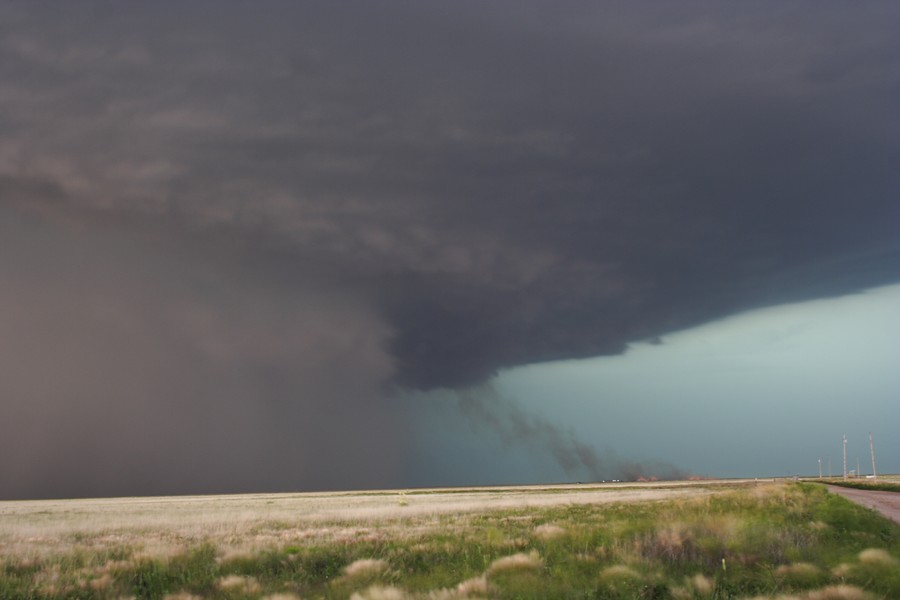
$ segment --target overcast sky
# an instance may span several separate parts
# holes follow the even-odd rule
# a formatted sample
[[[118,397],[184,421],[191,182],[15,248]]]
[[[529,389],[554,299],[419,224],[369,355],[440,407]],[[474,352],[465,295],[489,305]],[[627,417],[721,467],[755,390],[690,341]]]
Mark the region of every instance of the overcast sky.
[[[891,370],[900,356],[896,286],[900,281],[900,7],[894,2],[592,3],[568,1],[110,2],[3,2],[0,15],[0,498],[376,487],[698,474],[724,476],[810,473],[847,427],[897,450],[900,384]],[[787,459],[745,440],[751,422],[762,437],[794,440]],[[767,337],[774,330],[793,341],[789,355]],[[857,410],[836,418],[833,408],[851,399]],[[614,416],[616,426],[586,427],[585,423]],[[688,448],[672,441],[684,433],[697,442]]]

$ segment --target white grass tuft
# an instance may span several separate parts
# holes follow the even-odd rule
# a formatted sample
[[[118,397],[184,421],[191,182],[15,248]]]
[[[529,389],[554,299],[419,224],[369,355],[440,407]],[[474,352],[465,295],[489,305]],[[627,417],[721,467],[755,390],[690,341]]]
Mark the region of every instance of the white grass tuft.
[[[635,579],[640,577],[639,573],[625,565],[614,565],[601,570],[601,576],[605,579]]]
[[[691,585],[698,595],[703,596],[710,596],[714,590],[714,582],[709,578],[702,574],[698,573],[691,578]]]
[[[344,572],[346,576],[351,577],[366,575],[374,575],[385,571],[388,567],[388,563],[380,559],[359,559],[345,567]]]
[[[788,565],[781,565],[775,571],[775,578],[781,581],[788,581],[798,583],[810,582],[821,576],[821,570],[813,564],[801,562]]]
[[[533,551],[527,554],[520,553],[500,558],[492,562],[487,572],[492,573],[504,570],[527,569],[539,569],[543,567],[543,562],[537,552]]]
[[[355,592],[350,598],[350,600],[409,600],[410,596],[400,589],[393,587],[372,586],[363,592]]]
[[[462,595],[469,596],[476,594],[486,595],[488,593],[489,585],[485,576],[480,576],[482,577],[472,578],[461,582],[457,587],[457,592]]]
[[[445,588],[429,592],[427,596],[427,600],[467,600],[487,596],[489,591],[489,585],[485,576],[464,580],[454,589],[449,589]]]
[[[534,535],[543,540],[550,540],[559,538],[563,536],[567,533],[565,529],[556,525],[547,523],[537,526],[534,530]]]
[[[177,593],[172,594],[168,594],[163,597],[163,600],[202,600],[201,596],[194,595],[187,592],[182,591]]]
[[[854,566],[850,564],[846,563],[841,563],[833,568],[831,571],[832,576],[840,579],[844,579],[848,577],[852,574],[854,570]]]
[[[809,592],[806,597],[807,600],[871,600],[875,597],[856,586],[846,585],[841,585],[829,586],[821,589]]]
[[[216,556],[216,562],[221,565],[231,561],[244,560],[250,560],[255,559],[256,553],[255,549],[228,547]]]
[[[785,594],[774,596],[756,596],[747,598],[744,600],[873,600],[877,597],[857,587],[848,585],[836,585],[814,590],[802,595],[795,595]]]
[[[90,580],[90,586],[93,590],[98,591],[106,590],[111,587],[114,581],[113,577],[108,573],[104,573],[97,578]]]
[[[711,596],[715,588],[714,582],[709,578],[702,574],[698,573],[692,577],[684,579],[684,585],[676,586],[672,587],[670,591],[672,597],[676,600],[694,600],[694,598]],[[766,597],[758,597],[750,600],[771,600]]]
[[[820,573],[819,568],[812,564],[801,562],[788,565],[781,565],[775,570],[776,575],[783,575],[787,576],[792,575],[815,575]]]
[[[892,566],[898,564],[898,560],[891,555],[886,551],[882,549],[870,548],[860,552],[858,556],[860,562],[872,565]]]
[[[253,594],[259,592],[260,586],[257,580],[253,577],[234,575],[228,575],[217,580],[217,587],[222,590],[236,591],[248,594]]]
[[[277,594],[273,594],[269,595],[263,597],[262,600],[301,600],[300,597],[294,594],[282,593]]]

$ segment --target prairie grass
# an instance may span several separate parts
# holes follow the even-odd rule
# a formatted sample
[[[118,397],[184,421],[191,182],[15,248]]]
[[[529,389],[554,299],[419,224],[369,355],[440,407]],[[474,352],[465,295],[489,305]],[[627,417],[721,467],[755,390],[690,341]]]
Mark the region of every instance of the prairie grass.
[[[890,478],[881,478],[876,480],[864,479],[843,480],[841,479],[818,480],[819,482],[837,486],[858,489],[880,491],[900,492],[900,482],[894,478]]]
[[[201,598],[324,598],[461,600],[467,598],[597,598],[644,599],[798,598],[806,600],[900,598],[900,527],[811,483],[761,484],[750,482],[742,485],[698,484],[687,486],[532,488],[406,492],[400,505],[397,492],[24,503],[0,503],[0,599]]]

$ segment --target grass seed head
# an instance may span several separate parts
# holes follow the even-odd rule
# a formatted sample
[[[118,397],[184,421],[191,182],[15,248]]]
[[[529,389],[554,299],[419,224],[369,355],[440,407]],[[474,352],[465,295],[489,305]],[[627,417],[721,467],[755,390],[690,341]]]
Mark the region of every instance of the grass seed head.
[[[641,576],[633,569],[625,565],[614,565],[601,570],[601,577],[605,579],[636,579]]]
[[[252,594],[257,593],[260,589],[259,583],[255,578],[251,577],[235,575],[228,575],[217,580],[217,587],[222,590],[236,591],[248,594]]]
[[[455,589],[442,589],[429,592],[427,596],[427,600],[468,600],[487,596],[489,591],[489,585],[485,577],[481,576],[463,581]]]
[[[559,526],[552,524],[546,523],[536,527],[534,531],[534,535],[539,538],[546,541],[560,538],[566,534],[566,530]]]
[[[493,573],[503,570],[528,569],[539,569],[543,567],[543,562],[539,555],[534,550],[527,554],[519,553],[497,559],[491,563],[487,573]]]
[[[376,585],[370,587],[363,592],[355,592],[350,598],[350,600],[407,600],[411,597],[402,590],[398,588],[389,586],[385,587]]]
[[[462,595],[469,596],[476,594],[486,595],[488,592],[488,583],[485,576],[469,579],[462,582],[457,586],[457,592]]]
[[[110,588],[114,581],[113,577],[108,573],[104,573],[97,578],[90,580],[90,588],[96,591],[101,591]]]
[[[892,556],[886,551],[882,549],[870,548],[860,552],[858,556],[860,562],[871,565],[888,566],[893,566],[898,564],[898,560]]]
[[[702,574],[698,573],[691,578],[691,585],[698,595],[705,597],[705,596],[709,596],[713,593],[715,586],[714,582],[709,578]]]
[[[346,576],[350,577],[379,574],[387,569],[388,565],[386,561],[379,559],[359,559],[350,564],[345,567],[344,572]]]
[[[851,576],[854,570],[854,566],[850,564],[846,563],[841,563],[834,567],[831,571],[832,576],[839,579],[845,579],[850,576]]]
[[[781,565],[775,571],[775,578],[782,582],[788,582],[800,584],[807,583],[814,581],[821,575],[820,569],[814,565],[802,562],[789,565]]]
[[[841,584],[841,585],[830,586],[817,590],[809,592],[805,599],[809,600],[872,600],[874,596],[863,590],[855,586]]]

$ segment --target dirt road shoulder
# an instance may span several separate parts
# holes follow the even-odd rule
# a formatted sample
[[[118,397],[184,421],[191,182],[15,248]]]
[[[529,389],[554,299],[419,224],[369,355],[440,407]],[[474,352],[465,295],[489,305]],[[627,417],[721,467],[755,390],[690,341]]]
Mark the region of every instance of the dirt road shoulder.
[[[858,504],[877,511],[886,517],[900,524],[900,493],[894,492],[856,489],[827,485],[829,492],[840,495]]]

